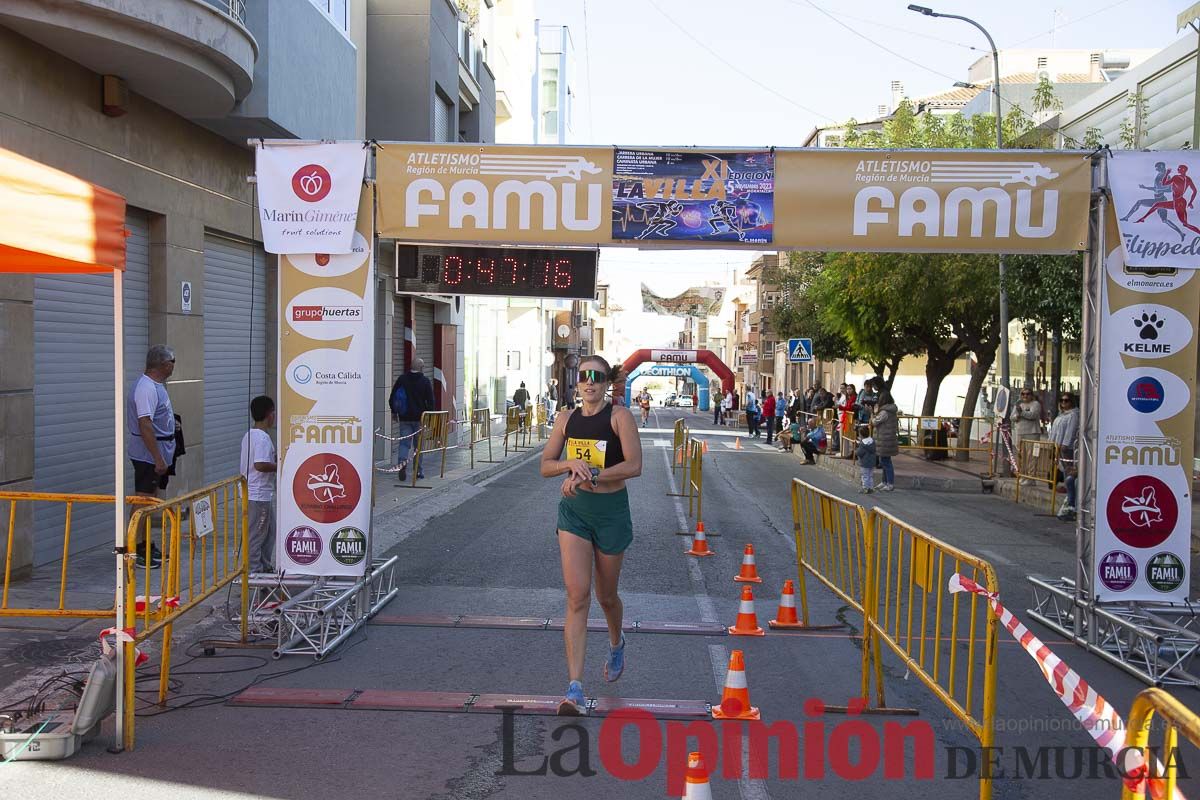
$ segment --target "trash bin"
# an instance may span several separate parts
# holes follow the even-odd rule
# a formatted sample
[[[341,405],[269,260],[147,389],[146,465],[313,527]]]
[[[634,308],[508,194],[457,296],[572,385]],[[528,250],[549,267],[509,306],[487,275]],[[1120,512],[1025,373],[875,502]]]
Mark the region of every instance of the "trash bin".
[[[925,460],[944,460],[948,458],[948,439],[947,432],[944,426],[940,426],[935,429],[929,429],[921,431],[921,446],[928,448],[942,448],[940,449],[927,449],[924,454]]]

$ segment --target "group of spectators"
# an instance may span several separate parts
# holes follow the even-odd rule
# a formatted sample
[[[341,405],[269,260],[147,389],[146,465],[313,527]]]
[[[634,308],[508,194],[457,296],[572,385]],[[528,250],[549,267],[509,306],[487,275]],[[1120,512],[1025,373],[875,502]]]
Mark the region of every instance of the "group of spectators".
[[[1061,391],[1058,396],[1058,413],[1054,416],[1049,429],[1049,440],[1058,445],[1058,460],[1054,482],[1063,481],[1065,492],[1065,499],[1057,514],[1058,518],[1067,521],[1075,519],[1077,464],[1076,454],[1080,426],[1078,400],[1075,394]],[[1012,444],[1012,454],[1014,461],[1019,458],[1021,441],[1025,439],[1039,439],[1043,432],[1043,406],[1032,390],[1027,387],[1020,390],[1017,402],[1013,404],[1009,416]],[[1035,481],[1023,477],[1022,482],[1028,485]]]

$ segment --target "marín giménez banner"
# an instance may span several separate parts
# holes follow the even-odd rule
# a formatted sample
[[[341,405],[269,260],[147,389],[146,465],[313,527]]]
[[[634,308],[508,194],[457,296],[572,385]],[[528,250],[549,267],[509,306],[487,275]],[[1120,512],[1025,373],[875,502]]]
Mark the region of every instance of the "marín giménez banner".
[[[691,287],[675,297],[662,297],[652,292],[646,285],[642,283],[641,292],[644,312],[675,316],[707,317],[719,314],[726,290],[724,287]]]
[[[1137,152],[1117,151],[1109,160],[1109,174],[1111,190],[1127,264],[1134,267],[1154,266],[1187,269],[1200,269],[1200,210],[1194,206],[1198,191],[1195,177],[1200,170],[1200,157],[1191,151],[1153,152]]]
[[[260,218],[265,250],[276,254],[349,254],[352,249],[366,160],[366,149],[361,142],[261,146],[256,149],[256,180]]]

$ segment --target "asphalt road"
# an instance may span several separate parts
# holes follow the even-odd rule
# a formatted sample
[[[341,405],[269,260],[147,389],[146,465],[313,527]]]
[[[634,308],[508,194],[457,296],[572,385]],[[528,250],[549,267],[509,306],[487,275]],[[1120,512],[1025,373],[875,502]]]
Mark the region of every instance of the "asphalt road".
[[[0,765],[0,796],[65,799],[117,796],[316,798],[349,795],[396,798],[665,798],[669,764],[681,770],[683,725],[651,725],[640,742],[630,727],[614,738],[601,721],[515,715],[506,735],[503,717],[489,714],[238,707],[218,704],[139,719],[137,751],[113,757],[98,740],[67,763]],[[842,705],[857,692],[861,650],[853,615],[828,591],[808,581],[813,622],[848,621],[849,628],[759,637],[629,634],[626,675],[613,685],[600,678],[605,634],[590,633],[585,692],[594,697],[656,698],[718,702],[731,648],[744,649],[751,699],[769,723],[787,722],[799,735],[791,750],[799,760],[801,779],[782,774],[787,762],[772,745],[766,777],[712,777],[713,798],[971,798],[979,795],[977,774],[951,779],[947,773],[966,770],[967,752],[977,744],[924,685],[891,656],[884,660],[889,705],[917,709],[918,717],[813,717],[806,700]],[[773,616],[782,580],[797,577],[788,486],[794,476],[855,500],[854,486],[797,459],[743,442],[742,450],[730,450],[728,431],[713,435],[705,467],[705,521],[716,556],[702,560],[685,558],[684,507],[665,494],[674,488],[668,443],[673,420],[684,415],[700,437],[711,416],[659,407],[643,434],[644,474],[630,485],[636,529],[620,584],[628,620],[734,623],[741,587],[735,583],[744,543],[753,542],[764,583],[754,588],[760,625]],[[535,458],[493,478],[408,533],[391,551],[401,557],[400,594],[383,614],[464,614],[561,617],[563,596],[554,526],[559,481],[541,479]],[[549,631],[406,627],[372,623],[327,664],[298,659],[267,663],[235,653],[177,663],[180,701],[230,693],[262,675],[300,667],[263,684],[274,687],[558,694],[566,682],[560,634]],[[994,798],[1099,798],[1119,796],[1119,783],[1101,773],[1088,778],[1090,738],[1076,727],[1031,660],[1001,632],[997,704],[999,763],[1011,776],[996,779]],[[1074,548],[1067,527],[993,496],[903,492],[869,497],[904,519],[996,564],[1004,601],[1028,622],[1026,573],[1070,574]],[[911,745],[894,765],[907,777],[889,778],[882,762],[860,781],[838,776],[871,759],[874,745],[916,719],[929,726],[935,743],[933,778],[918,779]],[[1033,624],[1030,626],[1116,707],[1126,710],[1140,683]],[[1019,748],[1061,748],[1043,753],[1048,777],[1015,779]],[[695,730],[717,730],[728,756],[743,749],[730,729],[699,722]],[[647,767],[636,779],[621,780],[617,752],[629,763]],[[849,762],[834,765],[836,742],[847,743]],[[570,775],[535,774],[544,763]],[[1078,756],[1084,775],[1070,780]],[[1179,694],[1194,706],[1195,693]]]

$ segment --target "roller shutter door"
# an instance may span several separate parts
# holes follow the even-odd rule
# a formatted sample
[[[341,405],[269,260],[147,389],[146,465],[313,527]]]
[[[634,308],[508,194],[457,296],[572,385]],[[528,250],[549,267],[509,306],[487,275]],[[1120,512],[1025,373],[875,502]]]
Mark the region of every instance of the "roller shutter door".
[[[237,474],[241,438],[250,426],[249,401],[259,394],[275,394],[266,386],[267,274],[267,256],[260,246],[211,234],[205,236],[204,273],[204,482],[209,483]]]
[[[416,355],[422,359],[425,365],[424,374],[432,380],[435,358],[434,335],[434,304],[418,300],[414,305],[415,309],[413,328],[416,340]]]
[[[113,494],[113,345],[112,276],[108,275],[36,276],[34,286],[34,491]],[[125,392],[143,370],[149,342],[149,219],[145,213],[130,209],[126,219],[128,235],[124,284]],[[79,505],[72,508],[71,553],[113,543],[112,507]],[[34,565],[62,558],[64,508],[41,503],[34,505]],[[126,491],[132,491],[132,469],[125,467]]]

